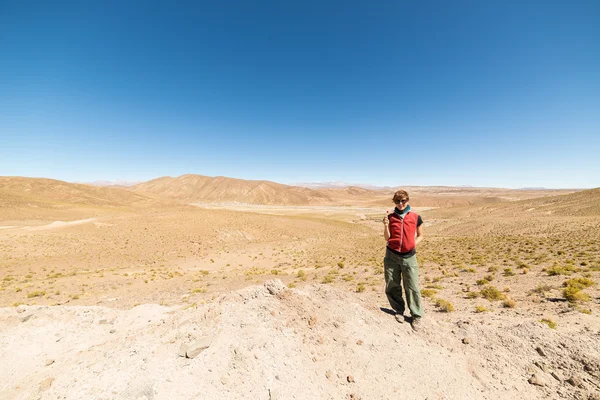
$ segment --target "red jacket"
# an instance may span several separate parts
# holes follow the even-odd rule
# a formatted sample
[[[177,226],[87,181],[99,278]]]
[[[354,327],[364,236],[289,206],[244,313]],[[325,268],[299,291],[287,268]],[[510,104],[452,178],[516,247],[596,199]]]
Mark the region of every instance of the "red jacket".
[[[388,241],[388,247],[391,249],[401,253],[409,252],[415,248],[415,239],[418,220],[418,214],[409,211],[402,219],[397,213],[392,213],[388,215],[389,223],[390,238]]]

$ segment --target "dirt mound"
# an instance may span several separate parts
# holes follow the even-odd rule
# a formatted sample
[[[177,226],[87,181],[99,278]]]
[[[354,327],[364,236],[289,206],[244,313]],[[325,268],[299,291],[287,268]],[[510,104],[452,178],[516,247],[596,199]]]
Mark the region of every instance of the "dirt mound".
[[[384,399],[405,397],[415,399],[442,399],[587,398],[598,383],[598,349],[594,344],[599,332],[575,332],[565,336],[534,322],[486,326],[467,321],[447,322],[433,314],[427,316],[422,333],[414,333],[408,324],[400,324],[377,305],[361,305],[353,295],[322,285],[309,286],[303,291],[285,288],[279,281],[272,281],[263,286],[256,286],[223,295],[208,304],[184,308],[141,305],[127,311],[100,307],[58,307],[24,306],[0,309],[0,377],[0,391],[5,399],[49,398],[148,399]],[[543,386],[534,386],[527,381],[535,373]],[[565,382],[571,378],[580,388]]]

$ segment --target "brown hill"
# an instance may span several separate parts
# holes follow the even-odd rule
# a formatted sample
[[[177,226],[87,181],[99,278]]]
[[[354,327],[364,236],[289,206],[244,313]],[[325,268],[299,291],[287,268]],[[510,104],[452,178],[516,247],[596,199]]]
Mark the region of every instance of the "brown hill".
[[[58,180],[42,178],[8,177],[0,177],[0,218],[6,219],[15,218],[34,218],[46,215],[48,210],[61,210],[86,207],[91,208],[107,208],[140,207],[166,205],[165,201],[122,189],[106,187],[97,187],[89,185],[70,183]]]
[[[559,216],[579,216],[583,217],[592,216],[600,216],[600,188],[596,188],[567,194],[549,196],[523,200],[499,203],[495,203],[483,206],[461,207],[428,211],[428,216],[435,218],[480,217],[498,217],[517,216],[524,213],[533,216],[537,215],[542,216],[554,215]]]
[[[554,196],[523,201],[519,202],[515,205],[522,209],[532,212],[538,213],[577,216],[600,216],[600,188],[595,188],[565,195]]]
[[[219,176],[215,177],[188,174],[177,177],[162,177],[133,186],[132,191],[143,194],[152,194],[186,203],[203,202],[230,202],[250,204],[277,205],[301,205],[322,204],[332,202],[330,197],[316,190],[280,184],[268,181],[243,180]]]

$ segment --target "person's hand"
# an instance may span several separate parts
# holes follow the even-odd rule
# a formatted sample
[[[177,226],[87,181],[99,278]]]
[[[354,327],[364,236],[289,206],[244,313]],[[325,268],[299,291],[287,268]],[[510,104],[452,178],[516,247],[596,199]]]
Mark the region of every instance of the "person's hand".
[[[384,216],[383,221],[384,226],[389,226],[388,212],[386,210],[386,215]]]

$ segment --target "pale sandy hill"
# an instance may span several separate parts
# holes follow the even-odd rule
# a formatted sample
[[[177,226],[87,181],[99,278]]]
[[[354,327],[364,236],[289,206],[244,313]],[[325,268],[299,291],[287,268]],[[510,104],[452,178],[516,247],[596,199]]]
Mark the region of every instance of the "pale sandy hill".
[[[163,177],[139,184],[132,187],[135,192],[145,194],[149,193],[187,203],[204,202],[233,202],[251,204],[278,205],[299,205],[322,204],[332,201],[327,195],[311,189],[285,185],[267,181],[244,180],[225,177],[212,177],[190,174],[177,177]]]
[[[600,187],[594,189],[586,190],[571,194],[531,200],[522,202],[522,207],[528,210],[533,208],[536,212],[564,215],[581,216],[600,216]]]
[[[596,188],[573,193],[557,195],[517,201],[490,204],[485,206],[448,208],[443,210],[428,211],[427,215],[434,218],[479,217],[537,216],[570,216],[589,217],[600,216],[600,188]]]
[[[453,323],[442,315],[429,314],[421,332],[415,334],[407,323],[399,324],[377,304],[323,285],[313,285],[304,290],[286,289],[279,281],[268,281],[264,286],[255,286],[223,295],[210,303],[196,307],[165,307],[147,304],[124,310],[101,307],[60,307],[26,306],[0,309],[0,391],[3,399],[57,398],[66,399],[293,399],[302,400],[345,399],[382,400],[402,398],[413,399],[593,399],[598,370],[598,347],[594,345],[597,326],[574,326],[562,332],[552,330],[532,317],[515,320],[501,316],[467,316]],[[202,339],[209,347],[188,359],[184,347]],[[582,387],[574,387],[563,381],[575,376]],[[542,386],[531,385],[528,381],[534,373]]]
[[[409,193],[411,200],[411,205],[417,207],[459,207],[511,202],[519,200],[543,197],[574,192],[570,190],[556,190],[550,189],[528,190],[522,190],[495,188],[456,187],[434,186],[407,186],[390,189],[371,189],[349,186],[350,187],[319,189],[319,191],[332,198],[336,204],[348,205],[393,207],[391,199],[395,190],[404,189]]]
[[[189,174],[176,177],[162,177],[133,186],[131,190],[143,194],[150,194],[187,203],[239,203],[263,205],[333,205],[356,206],[390,206],[393,193],[397,189],[371,189],[354,186],[314,189],[296,186],[291,186],[263,180],[255,181],[221,177],[212,177]],[[567,192],[563,191],[542,189],[538,190],[523,190],[488,188],[454,187],[433,186],[429,187],[415,186],[405,186],[411,196],[411,205],[419,207],[447,207],[481,205],[541,197]]]
[[[0,177],[0,219],[32,219],[40,217],[51,211],[87,208],[108,208],[153,207],[167,205],[165,201],[119,188],[105,187],[98,187],[89,185],[70,183],[58,180],[42,178],[8,177]],[[74,213],[73,218],[78,218],[78,213]]]

